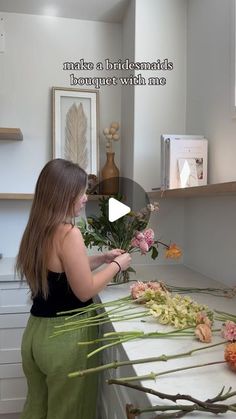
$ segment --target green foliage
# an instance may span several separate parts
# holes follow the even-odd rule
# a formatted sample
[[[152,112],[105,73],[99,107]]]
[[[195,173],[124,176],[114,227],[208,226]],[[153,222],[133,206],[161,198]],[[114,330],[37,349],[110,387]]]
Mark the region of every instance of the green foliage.
[[[88,247],[97,246],[100,251],[104,247],[111,249],[119,248],[128,252],[133,251],[131,243],[136,231],[143,231],[147,226],[150,211],[146,208],[137,213],[138,212],[131,211],[130,213],[114,222],[110,222],[108,216],[108,205],[109,197],[103,197],[99,199],[99,206],[100,212],[98,216],[94,215],[87,218],[87,223],[83,218],[78,224],[84,239],[85,245]],[[151,257],[154,259],[158,256],[158,252],[156,246],[151,246]],[[122,196],[118,195],[114,198],[121,201]]]

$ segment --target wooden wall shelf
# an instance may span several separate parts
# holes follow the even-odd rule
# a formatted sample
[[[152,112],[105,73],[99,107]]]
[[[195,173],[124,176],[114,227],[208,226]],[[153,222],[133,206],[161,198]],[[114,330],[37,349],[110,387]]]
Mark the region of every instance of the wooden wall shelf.
[[[236,195],[236,182],[227,182],[225,183],[213,184],[202,186],[186,188],[166,190],[165,191],[157,190],[159,191],[148,192],[149,199],[185,198],[205,197],[218,196],[225,196]],[[33,200],[33,194],[21,193],[0,193],[0,200]],[[92,201],[96,201],[104,195],[88,195],[88,199]]]
[[[25,193],[0,193],[0,199],[3,200],[32,200],[33,198],[33,194]]]
[[[0,128],[0,140],[7,141],[11,140],[12,141],[22,141],[23,139],[23,135],[20,129],[18,128]]]
[[[225,182],[227,183],[212,184],[201,186],[185,188],[175,189],[171,189],[163,191],[159,190],[148,193],[149,198],[153,199],[178,198],[187,198],[219,196],[236,195],[236,182]]]
[[[35,194],[23,193],[0,193],[0,200],[32,200],[34,195]],[[96,201],[101,197],[104,195],[97,195],[93,194],[95,195],[88,195],[88,200],[92,201]]]

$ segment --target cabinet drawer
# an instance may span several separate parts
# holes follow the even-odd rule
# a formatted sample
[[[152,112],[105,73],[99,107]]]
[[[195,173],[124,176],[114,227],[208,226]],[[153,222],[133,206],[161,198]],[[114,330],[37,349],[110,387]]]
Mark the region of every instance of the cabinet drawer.
[[[0,314],[16,313],[21,312],[26,313],[24,312],[29,312],[32,303],[31,300],[28,288],[22,286],[18,284],[20,283],[15,284],[9,283],[2,283],[0,287]]]
[[[24,378],[24,374],[21,363],[11,363],[13,364],[0,365],[0,380],[6,380],[14,378]]]
[[[0,380],[0,414],[13,413],[22,411],[26,396],[27,392],[27,384],[25,378],[8,378]]]
[[[21,347],[21,342],[24,330],[28,320],[29,314],[19,313],[21,314],[8,314],[0,315],[0,364],[17,363],[21,362],[21,353],[20,349]]]
[[[0,329],[4,329],[21,328],[25,328],[27,321],[29,317],[29,313],[21,313],[15,314],[1,314],[0,317]]]

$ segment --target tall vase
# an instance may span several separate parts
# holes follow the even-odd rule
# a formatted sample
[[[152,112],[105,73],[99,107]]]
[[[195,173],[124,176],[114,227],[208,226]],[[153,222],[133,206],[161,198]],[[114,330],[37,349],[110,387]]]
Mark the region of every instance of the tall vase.
[[[119,272],[113,277],[112,282],[115,283],[119,284],[120,283],[124,283],[129,282],[130,274],[128,270],[124,271],[121,271]]]
[[[102,194],[109,195],[113,195],[118,193],[119,191],[119,170],[116,165],[114,159],[115,153],[113,152],[107,152],[106,155],[107,155],[107,159],[105,164],[101,172],[101,184],[100,191]]]

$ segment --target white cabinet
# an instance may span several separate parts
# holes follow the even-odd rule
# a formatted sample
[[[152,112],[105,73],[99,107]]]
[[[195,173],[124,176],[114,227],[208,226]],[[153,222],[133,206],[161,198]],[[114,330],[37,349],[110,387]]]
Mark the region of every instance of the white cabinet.
[[[7,414],[21,412],[24,404],[27,390],[27,386],[21,364],[21,352],[20,352],[22,336],[29,316],[29,312],[31,304],[27,286],[19,281],[14,280],[13,276],[0,276],[0,419],[2,414]]]
[[[146,394],[125,387],[114,385],[109,385],[106,381],[112,378],[118,379],[124,376],[132,376],[136,375],[132,365],[131,365],[120,368],[107,370],[99,375],[99,403],[98,407],[99,413],[99,419],[127,419],[126,409],[126,405],[132,403],[136,406],[143,405],[143,406],[147,405],[147,401]],[[123,345],[119,345],[107,349],[101,354],[102,364],[107,364],[115,361],[127,361],[128,357]],[[114,331],[112,323],[102,326],[102,333]],[[153,418],[153,414],[145,414],[145,419]]]

